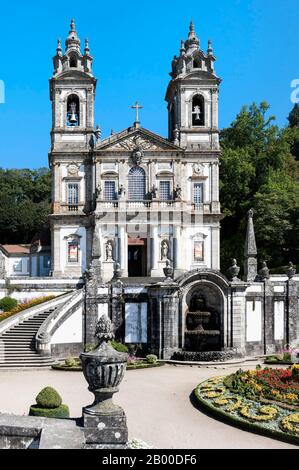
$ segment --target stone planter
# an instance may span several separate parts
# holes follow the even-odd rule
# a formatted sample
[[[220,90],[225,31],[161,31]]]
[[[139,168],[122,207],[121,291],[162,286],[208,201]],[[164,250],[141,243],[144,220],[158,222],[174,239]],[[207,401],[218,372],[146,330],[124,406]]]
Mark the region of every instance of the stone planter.
[[[108,342],[114,338],[111,321],[106,316],[102,316],[99,321],[97,327],[96,336],[99,340],[99,345],[95,350],[87,353],[80,354],[84,376],[89,385],[88,389],[94,394],[95,400],[91,405],[83,408],[83,419],[86,447],[94,447],[99,448],[111,445],[114,446],[122,446],[126,444],[128,439],[128,433],[125,414],[123,410],[120,406],[114,404],[112,398],[114,393],[118,392],[120,384],[123,378],[127,362],[127,354],[117,352]]]

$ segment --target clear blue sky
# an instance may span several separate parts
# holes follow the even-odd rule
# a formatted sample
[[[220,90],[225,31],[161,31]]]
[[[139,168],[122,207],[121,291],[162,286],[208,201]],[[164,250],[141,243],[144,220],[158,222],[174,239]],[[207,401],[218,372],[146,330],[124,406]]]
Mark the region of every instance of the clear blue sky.
[[[94,72],[98,80],[96,100],[96,122],[101,124],[104,136],[108,135],[112,128],[117,131],[129,126],[135,120],[130,106],[138,99],[145,107],[141,112],[142,126],[162,135],[167,136],[167,113],[164,99],[173,55],[178,53],[181,39],[186,39],[190,20],[193,19],[202,47],[206,51],[208,38],[212,40],[216,58],[216,72],[222,79],[220,98],[220,127],[229,126],[242,105],[265,100],[271,104],[271,113],[277,116],[279,125],[285,125],[287,116],[292,106],[290,99],[290,81],[299,77],[299,0],[202,0],[100,1],[92,2],[53,0],[51,2],[19,1],[2,3],[0,15],[0,35],[1,53],[0,80],[5,80],[6,102],[0,105],[0,166],[10,168],[37,168],[48,164],[47,156],[50,144],[51,108],[49,99],[48,80],[52,73],[52,57],[55,53],[57,37],[61,37],[63,44],[69,30],[70,19],[74,16],[81,44],[88,35],[91,52],[94,58]]]

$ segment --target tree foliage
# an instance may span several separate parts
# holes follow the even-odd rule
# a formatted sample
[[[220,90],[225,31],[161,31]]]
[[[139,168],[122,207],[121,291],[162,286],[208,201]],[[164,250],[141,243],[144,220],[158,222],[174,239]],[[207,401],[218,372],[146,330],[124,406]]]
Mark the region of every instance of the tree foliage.
[[[255,214],[254,219],[258,249],[260,259],[268,261],[270,266],[278,266],[286,263],[291,259],[296,263],[298,259],[298,241],[299,237],[298,224],[299,200],[299,168],[296,159],[296,143],[299,139],[299,128],[291,127],[280,129],[274,124],[275,118],[271,116],[267,117],[269,106],[264,102],[259,105],[244,106],[230,127],[221,131],[221,141],[222,153],[220,171],[220,199],[225,217],[222,222],[222,237],[221,250],[222,268],[227,268],[230,257],[237,257],[242,263],[247,218],[246,213],[252,207]]]
[[[23,243],[29,243],[35,233],[47,225],[47,217],[50,212],[51,184],[51,179],[50,170],[43,168],[37,170],[21,169],[23,170],[13,169],[6,170],[0,168],[0,243],[4,244]]]

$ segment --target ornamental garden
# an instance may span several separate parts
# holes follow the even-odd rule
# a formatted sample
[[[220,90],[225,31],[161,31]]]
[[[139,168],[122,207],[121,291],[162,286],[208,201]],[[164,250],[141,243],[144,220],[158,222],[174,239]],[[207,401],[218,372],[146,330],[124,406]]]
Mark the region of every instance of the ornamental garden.
[[[251,431],[267,435],[294,443],[299,444],[299,364],[295,364],[286,369],[280,368],[261,368],[257,365],[257,370],[244,371],[241,369],[230,375],[212,378],[198,385],[194,392],[199,406],[210,412],[216,417],[237,425]]]

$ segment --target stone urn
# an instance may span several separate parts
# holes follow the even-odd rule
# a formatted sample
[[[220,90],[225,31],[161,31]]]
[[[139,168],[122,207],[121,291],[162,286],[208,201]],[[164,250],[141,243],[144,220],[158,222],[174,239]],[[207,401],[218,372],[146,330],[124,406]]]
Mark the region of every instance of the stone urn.
[[[163,268],[163,271],[166,278],[166,280],[172,280],[174,271],[171,265],[170,259],[169,261],[167,258],[166,263],[166,267]]]
[[[237,265],[237,261],[236,259],[232,259],[231,261],[231,265],[228,270],[227,272],[230,280],[233,281],[238,281],[238,275],[240,271],[240,267]]]
[[[84,376],[89,385],[88,389],[94,394],[95,399],[92,404],[83,408],[83,418],[85,431],[85,435],[87,444],[126,444],[128,435],[125,413],[121,407],[113,403],[112,397],[119,389],[119,385],[124,377],[127,361],[127,354],[117,352],[109,343],[114,337],[112,324],[109,318],[104,314],[97,323],[96,333],[99,343],[95,350],[80,355]]]

